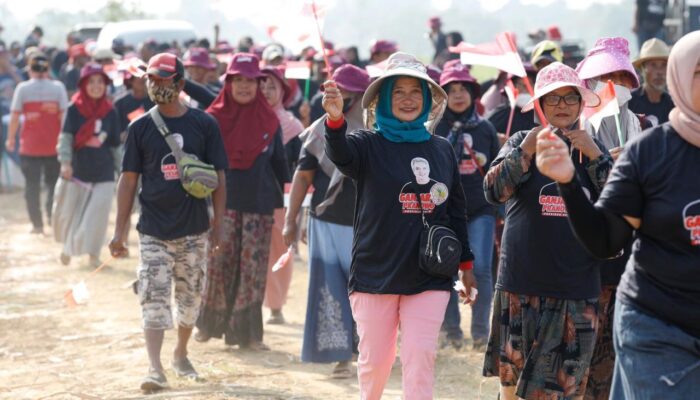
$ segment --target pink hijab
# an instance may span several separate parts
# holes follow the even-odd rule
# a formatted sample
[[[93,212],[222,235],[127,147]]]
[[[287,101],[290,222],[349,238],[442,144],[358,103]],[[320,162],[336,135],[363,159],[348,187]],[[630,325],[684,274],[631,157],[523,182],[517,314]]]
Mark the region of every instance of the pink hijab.
[[[700,31],[696,31],[683,36],[673,47],[668,60],[667,83],[670,94],[675,104],[675,108],[669,114],[670,123],[682,138],[696,147],[700,147],[700,115],[694,108],[692,98],[692,83],[694,76],[694,72],[700,60]]]
[[[302,124],[292,113],[287,111],[284,107],[284,100],[287,89],[274,73],[266,73],[269,79],[271,78],[278,91],[281,95],[277,104],[271,105],[279,120],[282,131],[282,140],[285,145],[300,134],[304,128]]]

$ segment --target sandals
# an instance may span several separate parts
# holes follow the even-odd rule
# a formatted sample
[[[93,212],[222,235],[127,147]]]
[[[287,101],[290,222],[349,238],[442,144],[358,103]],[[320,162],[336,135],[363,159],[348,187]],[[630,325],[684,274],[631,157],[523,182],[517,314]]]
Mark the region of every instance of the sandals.
[[[334,368],[331,374],[331,379],[346,379],[354,377],[350,368],[350,361],[344,362],[338,362]]]
[[[160,371],[150,368],[147,376],[143,380],[140,386],[141,390],[148,393],[165,389],[169,387],[166,376],[162,370]]]
[[[171,365],[177,376],[195,380],[199,378],[198,374],[191,363],[187,357],[177,360],[173,360]]]

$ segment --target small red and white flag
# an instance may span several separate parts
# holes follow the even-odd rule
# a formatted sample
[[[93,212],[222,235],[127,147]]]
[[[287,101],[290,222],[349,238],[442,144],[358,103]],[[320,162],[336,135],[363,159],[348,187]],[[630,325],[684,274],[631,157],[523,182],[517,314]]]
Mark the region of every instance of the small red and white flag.
[[[619,114],[620,111],[615,91],[614,84],[609,80],[602,90],[597,93],[601,101],[599,105],[595,107],[585,107],[583,113],[583,118],[591,123],[591,124],[597,132],[602,122],[603,118]]]
[[[295,79],[306,80],[310,79],[311,73],[311,69],[309,61],[287,61],[285,64],[285,78],[290,79]]]
[[[520,77],[526,77],[526,72],[521,59],[518,53],[512,33],[508,32],[503,32],[497,35],[495,42],[481,44],[475,45],[463,42],[449,48],[449,52],[459,53],[461,62],[466,65],[481,65],[493,67],[498,69]]]
[[[516,89],[511,79],[508,79],[504,88],[504,91],[508,99],[509,103],[511,109],[514,109],[516,106],[516,98],[517,98],[519,94],[518,89]]]

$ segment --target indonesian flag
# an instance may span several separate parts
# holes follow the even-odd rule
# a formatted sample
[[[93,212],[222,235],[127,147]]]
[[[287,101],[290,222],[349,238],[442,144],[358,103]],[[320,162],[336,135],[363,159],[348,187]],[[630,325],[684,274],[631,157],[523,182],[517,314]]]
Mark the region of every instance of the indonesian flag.
[[[320,43],[318,35],[318,31],[323,29],[326,14],[331,7],[332,0],[294,0],[296,1],[285,1],[283,16],[280,21],[267,27],[268,36],[274,41],[279,43],[290,50],[294,53],[298,53],[304,48],[310,46],[318,48]]]
[[[285,78],[290,79],[295,79],[306,80],[310,79],[311,73],[310,63],[306,61],[287,61],[285,64],[286,67],[285,72]]]
[[[513,109],[516,107],[516,99],[519,94],[517,89],[515,88],[513,83],[511,79],[506,80],[506,87],[505,85],[504,90],[509,102],[510,108]]]
[[[462,63],[468,65],[483,65],[493,67],[498,69],[520,77],[525,77],[526,73],[521,59],[518,53],[512,33],[508,32],[503,32],[497,35],[495,42],[486,43],[477,45],[462,42],[455,46],[450,46],[449,51],[455,53],[460,53],[460,58]]]
[[[370,78],[373,79],[378,77],[382,75],[386,68],[388,59],[383,61],[375,64],[369,65],[368,64],[365,68]]]
[[[583,115],[584,119],[590,122],[597,132],[600,127],[603,118],[619,114],[620,110],[616,96],[614,85],[609,79],[604,88],[597,93],[600,98],[601,102],[597,107],[588,107],[584,108]]]

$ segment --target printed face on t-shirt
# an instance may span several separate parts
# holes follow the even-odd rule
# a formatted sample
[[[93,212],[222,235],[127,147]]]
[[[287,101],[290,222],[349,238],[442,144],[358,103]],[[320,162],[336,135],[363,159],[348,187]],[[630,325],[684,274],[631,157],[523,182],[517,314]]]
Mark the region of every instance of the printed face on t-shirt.
[[[430,167],[428,161],[423,158],[414,158],[411,163],[412,169],[416,178],[416,182],[421,185],[426,184],[430,182],[429,173],[430,175]]]

